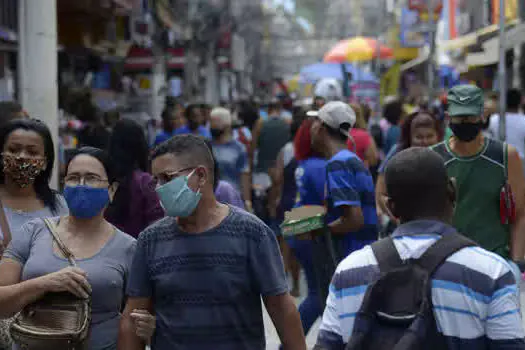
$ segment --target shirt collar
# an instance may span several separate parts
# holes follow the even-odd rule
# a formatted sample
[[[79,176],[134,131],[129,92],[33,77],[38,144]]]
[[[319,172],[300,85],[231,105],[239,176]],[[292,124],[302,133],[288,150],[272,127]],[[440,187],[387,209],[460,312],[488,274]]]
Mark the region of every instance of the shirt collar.
[[[455,228],[443,222],[435,220],[414,220],[398,226],[392,234],[392,237],[409,235],[430,234],[435,234],[442,235],[457,232]]]

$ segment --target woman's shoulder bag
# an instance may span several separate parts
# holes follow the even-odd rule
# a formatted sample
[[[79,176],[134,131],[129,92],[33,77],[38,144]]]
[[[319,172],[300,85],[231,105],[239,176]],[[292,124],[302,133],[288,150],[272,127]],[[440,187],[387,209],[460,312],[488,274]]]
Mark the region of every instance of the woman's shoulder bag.
[[[28,305],[19,313],[15,317],[10,329],[13,340],[21,349],[40,350],[58,349],[65,350],[87,350],[91,317],[91,298],[81,299],[68,292],[47,294],[37,301]],[[72,253],[63,243],[58,236],[55,223],[50,219],[43,219],[46,225],[58,247],[69,262],[71,266],[77,266]]]

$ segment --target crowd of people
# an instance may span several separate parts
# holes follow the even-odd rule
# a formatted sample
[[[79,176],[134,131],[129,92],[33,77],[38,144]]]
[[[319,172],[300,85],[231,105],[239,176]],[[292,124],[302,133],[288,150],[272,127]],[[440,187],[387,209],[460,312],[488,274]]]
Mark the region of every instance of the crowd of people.
[[[315,98],[311,106],[288,106],[277,99],[262,107],[246,101],[233,106],[214,106],[167,101],[160,128],[152,140],[137,122],[115,116],[104,130],[103,143],[88,127],[79,131],[78,148],[66,156],[58,156],[47,125],[31,117],[16,103],[0,103],[0,140],[2,165],[0,169],[0,221],[3,256],[0,267],[0,348],[10,349],[9,326],[16,314],[49,293],[68,292],[92,302],[89,350],[177,349],[265,349],[265,338],[261,300],[279,334],[283,349],[306,349],[305,336],[321,316],[316,349],[419,349],[423,346],[438,349],[525,349],[519,297],[521,274],[518,266],[525,258],[525,179],[523,161],[525,149],[525,115],[521,114],[521,96],[517,90],[508,91],[507,144],[495,139],[500,123],[492,98],[473,85],[461,85],[450,89],[440,106],[414,106],[397,99],[385,99],[380,121],[366,105]],[[324,206],[324,229],[285,237],[280,230],[287,212],[305,206]],[[48,185],[57,159],[62,161],[62,189],[60,193]],[[71,252],[77,264],[72,267],[55,242],[55,234]],[[308,294],[297,308],[295,302],[301,291],[300,271],[304,271]],[[54,229],[42,219],[51,218]]]

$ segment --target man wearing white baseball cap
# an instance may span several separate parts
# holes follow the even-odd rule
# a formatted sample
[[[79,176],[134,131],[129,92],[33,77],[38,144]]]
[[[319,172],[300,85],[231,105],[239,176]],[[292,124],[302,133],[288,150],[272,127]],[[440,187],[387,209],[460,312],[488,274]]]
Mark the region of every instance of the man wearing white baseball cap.
[[[377,217],[376,212],[373,180],[371,174],[358,156],[347,149],[347,142],[350,129],[354,126],[356,119],[355,111],[345,102],[336,101],[328,103],[317,112],[307,114],[315,118],[311,131],[312,141],[312,146],[327,158],[326,194],[327,210],[326,221],[333,238],[336,250],[337,260],[340,261],[353,251],[360,249],[377,239]]]
[[[221,107],[215,107],[210,114],[210,130],[212,137],[212,149],[218,165],[219,175],[219,179],[229,183],[242,195],[246,209],[252,211],[251,198],[251,175],[249,169],[248,153],[244,145],[233,138],[233,129],[232,131],[233,118],[229,110]]]

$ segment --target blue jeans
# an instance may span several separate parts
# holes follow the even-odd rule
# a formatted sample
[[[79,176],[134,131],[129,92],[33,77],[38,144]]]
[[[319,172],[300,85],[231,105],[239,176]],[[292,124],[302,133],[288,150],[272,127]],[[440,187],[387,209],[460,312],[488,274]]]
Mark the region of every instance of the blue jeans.
[[[308,292],[306,297],[299,306],[299,311],[304,332],[307,334],[310,329],[322,312],[320,296],[318,290],[319,290],[313,259],[313,242],[310,240],[299,240],[291,237],[287,242],[298,261],[304,270],[307,284]]]

